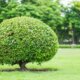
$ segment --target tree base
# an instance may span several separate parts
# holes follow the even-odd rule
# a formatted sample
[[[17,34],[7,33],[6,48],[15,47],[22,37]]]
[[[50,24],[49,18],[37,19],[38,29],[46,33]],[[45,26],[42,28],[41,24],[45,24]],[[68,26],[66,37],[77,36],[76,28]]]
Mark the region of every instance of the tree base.
[[[20,70],[23,71],[27,70],[26,66],[26,62],[19,61],[21,62],[19,62]]]

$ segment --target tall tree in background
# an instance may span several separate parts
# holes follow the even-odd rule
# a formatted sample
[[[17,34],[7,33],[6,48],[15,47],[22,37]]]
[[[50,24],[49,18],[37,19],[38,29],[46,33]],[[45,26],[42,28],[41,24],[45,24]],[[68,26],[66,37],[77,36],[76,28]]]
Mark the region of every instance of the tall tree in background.
[[[0,7],[5,7],[6,5],[6,0],[0,0]]]
[[[18,2],[18,0],[7,0],[8,4],[10,2]]]
[[[26,15],[31,16],[37,18],[41,20],[50,26],[51,28],[56,30],[56,33],[57,31],[58,33],[57,28],[59,28],[62,23],[61,10],[62,7],[61,6],[59,3],[59,0],[54,0],[56,1],[50,0],[22,0],[22,4],[23,4],[21,9],[21,6],[20,9],[25,10],[23,9],[22,9],[25,5],[26,9],[25,7],[26,12],[24,11]]]
[[[18,4],[20,3],[16,4],[15,2],[10,3],[10,2],[11,1],[14,1],[12,0],[10,0],[10,1],[7,2],[9,2],[8,5],[6,8],[6,11],[4,11],[4,16],[2,11],[1,16],[4,17],[3,20],[5,19],[14,17],[19,16],[29,16],[40,19],[41,20],[47,24],[51,27],[53,28],[51,29],[55,29],[57,33],[57,27],[61,25],[62,24],[61,11],[61,5],[58,5],[60,4],[56,1],[48,0],[22,0],[22,4]]]
[[[80,38],[79,34],[80,36],[80,2],[76,1],[77,2],[73,2],[73,6],[72,6],[66,10],[65,16],[66,18],[65,24],[67,24],[69,34],[68,35],[72,37],[72,43],[75,44],[79,43]]]
[[[4,11],[7,5],[6,0],[0,0],[0,22],[3,20],[3,16],[1,16],[2,13],[4,13]]]
[[[52,1],[50,0],[21,0],[21,3],[26,4],[27,3],[38,4],[39,5],[44,4],[48,4]]]

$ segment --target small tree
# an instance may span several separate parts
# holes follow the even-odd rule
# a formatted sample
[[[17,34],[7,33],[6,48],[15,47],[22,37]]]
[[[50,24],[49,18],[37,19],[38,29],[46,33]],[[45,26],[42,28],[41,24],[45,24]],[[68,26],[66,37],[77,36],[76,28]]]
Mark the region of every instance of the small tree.
[[[55,54],[57,50],[58,46],[58,42],[56,34],[55,34],[51,28],[41,21],[33,18],[27,17],[17,17],[12,19],[6,20],[4,20],[0,25],[0,63],[2,64],[6,63],[7,64],[19,64],[20,67],[23,71],[26,67],[25,66],[26,63],[32,62],[36,62],[41,63],[41,62],[50,60]]]

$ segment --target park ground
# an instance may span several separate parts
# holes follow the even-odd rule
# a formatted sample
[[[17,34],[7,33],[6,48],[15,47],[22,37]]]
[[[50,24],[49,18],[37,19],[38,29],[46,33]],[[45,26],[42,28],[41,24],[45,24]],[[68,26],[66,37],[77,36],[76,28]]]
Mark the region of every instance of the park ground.
[[[26,71],[22,71],[24,72],[20,71],[16,71],[18,70],[12,71],[6,71],[6,69],[8,70],[12,69],[10,70],[15,70],[13,69],[18,68],[18,65],[11,66],[9,65],[0,65],[0,80],[80,80],[80,49],[74,48],[75,49],[71,49],[67,48],[69,49],[59,49],[59,50],[53,59],[47,62],[43,63],[41,64],[43,65],[37,65],[36,63],[30,64],[32,63],[27,64],[27,67],[31,69],[36,69],[34,68],[39,69],[48,69],[48,71],[28,71],[30,70]]]

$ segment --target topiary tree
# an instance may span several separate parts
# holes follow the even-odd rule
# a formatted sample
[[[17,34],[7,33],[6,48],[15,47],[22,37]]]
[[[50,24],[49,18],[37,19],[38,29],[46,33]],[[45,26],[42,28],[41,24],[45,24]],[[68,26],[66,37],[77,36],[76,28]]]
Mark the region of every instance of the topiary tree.
[[[23,71],[26,67],[25,66],[26,63],[32,62],[36,62],[41,63],[41,62],[50,60],[55,54],[58,48],[58,42],[56,34],[55,34],[51,28],[41,21],[33,18],[27,17],[15,17],[17,18],[13,18],[8,20],[4,20],[0,25],[0,63],[2,64],[6,63],[4,64],[19,64],[20,67]]]

